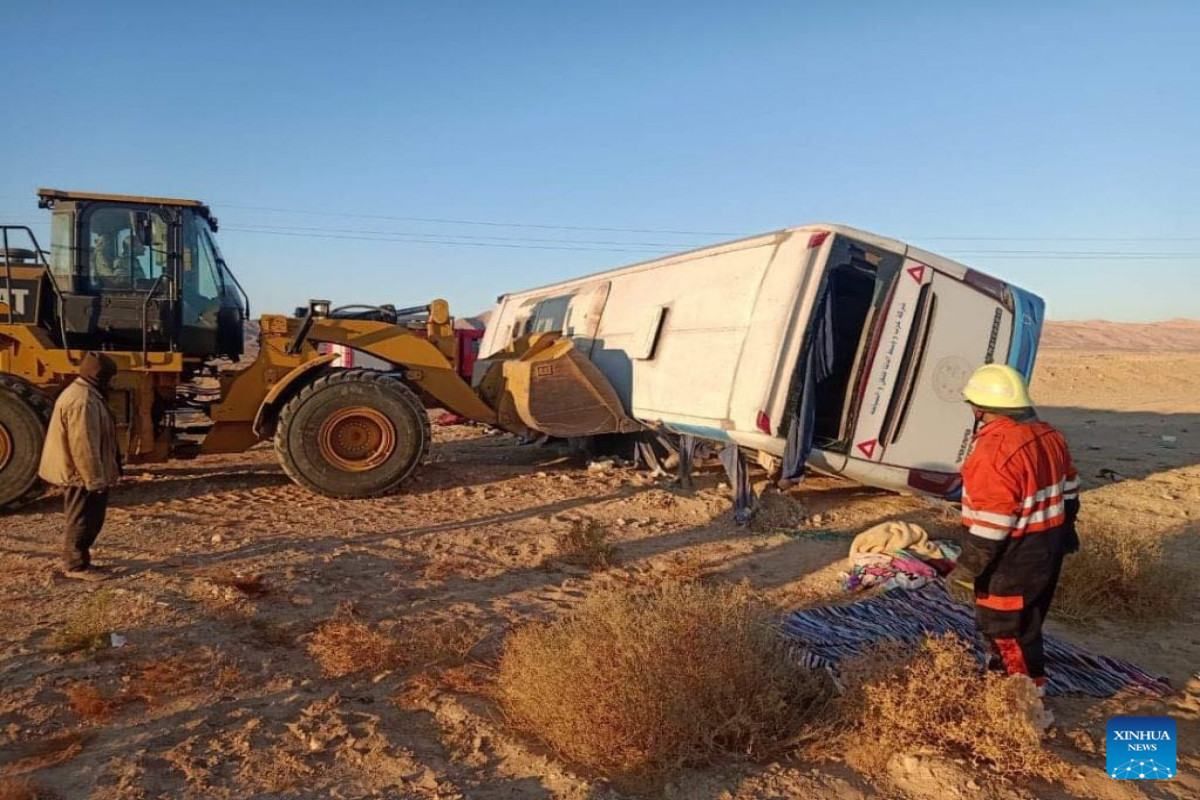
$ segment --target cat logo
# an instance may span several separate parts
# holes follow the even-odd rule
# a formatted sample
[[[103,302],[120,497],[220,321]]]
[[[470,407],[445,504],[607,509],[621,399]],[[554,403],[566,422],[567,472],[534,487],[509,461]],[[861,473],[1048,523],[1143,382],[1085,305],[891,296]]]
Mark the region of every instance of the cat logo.
[[[29,289],[12,289],[12,312],[17,315],[23,316],[26,312],[26,303],[29,293]],[[8,306],[10,302],[9,292],[7,288],[0,287],[0,305]]]

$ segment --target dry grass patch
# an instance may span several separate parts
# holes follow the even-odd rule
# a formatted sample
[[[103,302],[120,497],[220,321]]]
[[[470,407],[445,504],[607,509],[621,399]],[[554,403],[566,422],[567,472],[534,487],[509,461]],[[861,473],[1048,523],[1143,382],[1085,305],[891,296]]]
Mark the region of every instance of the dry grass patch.
[[[1081,532],[1081,551],[1066,558],[1051,614],[1056,618],[1079,622],[1087,622],[1097,619],[1125,618],[1135,620],[1163,619],[1179,615],[1189,603],[1192,579],[1185,564],[1165,554],[1163,537],[1152,533],[1092,524]]]
[[[109,647],[109,636],[114,627],[115,617],[113,606],[113,595],[110,589],[96,591],[86,596],[77,606],[61,627],[50,636],[48,643],[53,650],[60,653],[68,653],[82,651],[94,652]]]
[[[79,732],[72,732],[12,745],[7,754],[14,759],[6,763],[0,769],[0,774],[13,778],[66,763],[79,755],[90,738],[90,734]]]
[[[77,683],[67,687],[64,692],[69,705],[82,719],[102,724],[130,704],[140,702],[149,707],[154,707],[207,690],[224,693],[241,686],[244,681],[241,671],[231,659],[208,648],[199,648],[188,653],[164,659],[146,659],[136,664],[118,691],[107,692],[90,683]]]
[[[68,704],[79,717],[85,720],[98,723],[105,722],[113,716],[127,700],[123,695],[106,693],[91,683],[78,683],[68,686],[64,691]]]
[[[424,579],[439,582],[443,582],[452,577],[468,574],[472,565],[471,561],[460,556],[439,556],[426,565],[422,572]]]
[[[375,630],[362,621],[343,614],[330,620],[318,627],[308,644],[308,652],[318,664],[325,677],[336,678],[367,671],[391,669],[403,663],[403,652],[399,643],[380,631]]]
[[[1052,780],[1066,776],[1066,764],[1043,748],[1041,719],[1043,709],[1032,681],[982,672],[969,644],[951,635],[927,638],[915,648],[889,643],[843,665],[841,675],[844,690],[832,705],[828,730],[814,738],[813,754],[843,758],[852,766],[868,774],[883,774],[891,757],[929,746],[950,757],[964,759],[1007,776],[1034,776]]]
[[[797,666],[790,648],[772,624],[772,613],[741,587],[672,584],[642,593],[610,589],[587,599],[575,614],[552,623],[528,625],[511,635],[502,654],[498,677],[499,698],[509,717],[569,760],[626,784],[660,780],[682,766],[706,764],[724,756],[761,758],[787,749],[826,696],[826,680]]]
[[[251,598],[261,597],[269,592],[269,588],[262,574],[250,574],[231,571],[222,571],[209,576],[209,580],[215,585],[233,589],[245,596]]]
[[[808,520],[808,511],[803,503],[796,498],[783,492],[768,490],[763,492],[758,500],[750,525],[751,531],[760,532],[793,531],[806,525]]]
[[[56,796],[26,778],[8,778],[0,777],[0,800],[51,800]]]
[[[136,670],[121,693],[132,700],[140,700],[151,706],[160,705],[171,700],[206,690],[224,693],[240,687],[244,681],[241,671],[233,659],[209,648],[199,648],[188,653],[163,659],[148,659],[137,664]]]
[[[426,622],[415,622],[405,626],[402,644],[406,662],[413,665],[430,666],[460,664],[467,659],[471,651],[486,635],[479,624],[470,620],[460,618]]]
[[[248,619],[242,618],[238,620],[246,625],[250,636],[259,643],[269,647],[290,647],[295,645],[302,629],[295,624],[278,622],[258,617],[253,617]]]
[[[593,570],[606,569],[614,563],[616,550],[609,540],[609,534],[602,524],[595,520],[572,520],[570,529],[558,536],[556,561]]]

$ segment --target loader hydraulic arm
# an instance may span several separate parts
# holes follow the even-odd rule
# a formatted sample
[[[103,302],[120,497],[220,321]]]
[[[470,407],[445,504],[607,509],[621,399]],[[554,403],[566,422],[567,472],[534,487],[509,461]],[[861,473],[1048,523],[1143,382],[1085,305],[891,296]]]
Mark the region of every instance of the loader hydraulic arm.
[[[448,410],[477,422],[496,424],[497,415],[457,373],[452,362],[433,342],[401,326],[375,321],[324,317],[312,319],[306,341],[343,345],[377,357],[403,368],[407,380],[419,388]]]

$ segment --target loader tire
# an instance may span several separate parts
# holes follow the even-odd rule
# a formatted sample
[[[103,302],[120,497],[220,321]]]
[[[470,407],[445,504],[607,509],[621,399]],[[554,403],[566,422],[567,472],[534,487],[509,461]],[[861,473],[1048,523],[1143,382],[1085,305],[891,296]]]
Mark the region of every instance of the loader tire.
[[[26,381],[10,376],[0,375],[0,509],[13,509],[38,496],[43,489],[38,473],[42,449],[52,409],[52,401]]]
[[[395,375],[366,369],[337,369],[324,374],[299,391],[281,410],[274,443],[285,472],[297,483],[317,493],[332,497],[354,499],[380,496],[395,492],[427,455],[431,437],[429,418],[418,396]]]

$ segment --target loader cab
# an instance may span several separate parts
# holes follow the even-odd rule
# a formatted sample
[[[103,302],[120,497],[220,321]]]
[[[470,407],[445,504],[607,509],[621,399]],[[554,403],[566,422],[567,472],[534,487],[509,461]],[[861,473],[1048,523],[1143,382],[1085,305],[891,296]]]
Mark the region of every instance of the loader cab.
[[[50,273],[60,299],[61,330],[71,348],[181,352],[200,361],[220,356],[235,360],[241,356],[244,323],[249,314],[248,299],[220,254],[213,237],[218,225],[207,206],[194,200],[85,193],[41,189],[39,205],[52,211]]]

